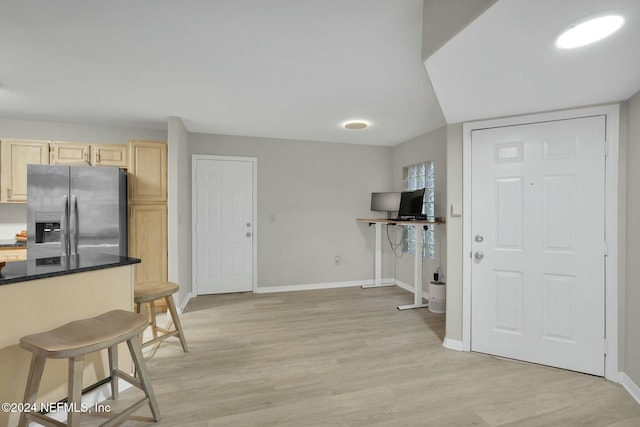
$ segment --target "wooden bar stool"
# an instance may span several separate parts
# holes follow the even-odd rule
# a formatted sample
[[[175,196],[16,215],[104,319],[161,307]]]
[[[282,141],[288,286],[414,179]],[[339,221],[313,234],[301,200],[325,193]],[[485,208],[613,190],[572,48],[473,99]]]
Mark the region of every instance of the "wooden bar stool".
[[[142,347],[148,346],[165,339],[174,336],[178,337],[182,346],[184,352],[188,352],[188,347],[184,335],[174,300],[172,295],[179,290],[179,286],[174,283],[166,281],[155,281],[151,282],[136,283],[134,286],[134,301],[136,305],[136,311],[140,314],[142,304],[149,303],[149,308],[153,338],[143,343]],[[165,299],[175,329],[171,330],[165,329],[157,326],[156,313],[154,302],[163,298]]]
[[[84,355],[108,348],[112,397],[115,401],[118,396],[117,382],[119,377],[144,391],[145,397],[127,408],[122,412],[101,425],[106,426],[115,426],[147,402],[152,414],[153,421],[159,421],[160,414],[143,357],[138,336],[144,331],[148,324],[147,318],[139,314],[122,310],[113,310],[96,317],[72,322],[46,332],[25,336],[20,339],[20,346],[33,353],[25,392],[24,403],[34,404],[47,358],[69,358],[68,408],[81,408],[83,368]],[[118,369],[117,344],[127,342],[139,379],[132,376]],[[45,415],[35,412],[21,412],[19,426],[24,427],[29,420],[48,425],[65,425]],[[79,412],[69,411],[66,426],[79,426]]]

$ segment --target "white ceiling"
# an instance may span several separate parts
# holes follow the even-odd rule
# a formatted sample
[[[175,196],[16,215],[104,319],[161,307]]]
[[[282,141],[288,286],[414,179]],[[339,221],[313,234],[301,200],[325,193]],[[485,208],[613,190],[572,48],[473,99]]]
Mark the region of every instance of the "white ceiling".
[[[189,131],[197,132],[385,145],[397,144],[445,124],[421,59],[422,0],[135,0],[83,1],[17,0],[3,1],[0,10],[0,117],[114,123],[166,129],[167,116],[180,116]],[[348,131],[340,127],[345,120],[355,118],[369,120],[372,126],[366,131]]]
[[[640,89],[640,0],[502,0],[495,4],[426,60],[425,64],[446,119],[449,123],[613,102],[626,100]],[[554,47],[555,38],[571,24],[588,16],[607,11],[617,11],[624,15],[626,23],[618,33],[595,44],[572,50],[561,50]]]
[[[3,0],[0,7],[0,118],[66,121],[166,129],[168,115],[181,117],[189,132],[211,133],[381,145],[396,145],[448,123],[627,99],[640,88],[639,30],[640,0],[500,0],[423,63],[421,59],[423,22],[442,22],[442,29],[430,27],[424,33],[437,42],[460,29],[452,26],[455,19],[439,19],[438,1],[457,2],[447,13],[460,9],[458,25],[493,1],[465,0],[427,0],[423,18],[423,0],[121,0],[99,1],[71,0]],[[557,52],[552,41],[563,27],[587,14],[612,7],[628,11],[627,22],[621,33],[595,46],[572,52]],[[372,127],[363,131],[348,131],[341,128],[342,121],[352,118],[370,120]]]

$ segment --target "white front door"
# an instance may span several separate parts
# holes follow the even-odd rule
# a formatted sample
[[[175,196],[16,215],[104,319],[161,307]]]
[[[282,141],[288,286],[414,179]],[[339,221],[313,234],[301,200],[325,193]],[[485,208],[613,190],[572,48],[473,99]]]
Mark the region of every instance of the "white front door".
[[[605,216],[605,116],[583,118],[487,129],[473,130],[471,138],[472,186],[471,239],[471,350],[598,375],[604,375],[605,301]]]
[[[194,275],[195,287],[198,295],[249,291],[253,289],[254,206],[254,187],[255,159],[221,158],[208,158],[204,156],[194,156],[193,167],[194,246]]]

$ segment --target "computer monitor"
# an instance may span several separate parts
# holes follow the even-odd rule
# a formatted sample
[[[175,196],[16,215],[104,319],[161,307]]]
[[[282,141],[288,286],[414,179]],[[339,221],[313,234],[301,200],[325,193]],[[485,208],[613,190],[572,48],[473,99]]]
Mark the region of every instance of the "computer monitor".
[[[401,192],[374,192],[371,196],[371,211],[379,211],[386,212],[389,219],[391,216],[391,212],[398,212],[400,203],[401,196]]]
[[[402,192],[401,195],[398,214],[398,218],[403,219],[417,219],[425,217],[422,211],[425,189],[423,188],[418,190]]]

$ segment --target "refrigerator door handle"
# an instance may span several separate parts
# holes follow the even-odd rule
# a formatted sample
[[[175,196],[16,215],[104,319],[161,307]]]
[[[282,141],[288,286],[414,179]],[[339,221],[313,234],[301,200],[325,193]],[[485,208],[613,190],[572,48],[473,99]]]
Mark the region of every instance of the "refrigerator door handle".
[[[77,203],[77,195],[71,195],[70,218],[70,225],[69,229],[70,233],[70,251],[71,255],[77,255],[78,249],[78,220],[77,216],[78,212]]]
[[[63,208],[60,226],[60,235],[61,239],[62,255],[65,256],[69,254],[69,234],[68,223],[69,207],[69,203],[68,196],[64,194],[63,199]]]

